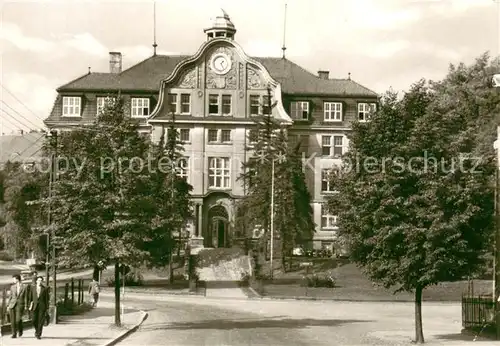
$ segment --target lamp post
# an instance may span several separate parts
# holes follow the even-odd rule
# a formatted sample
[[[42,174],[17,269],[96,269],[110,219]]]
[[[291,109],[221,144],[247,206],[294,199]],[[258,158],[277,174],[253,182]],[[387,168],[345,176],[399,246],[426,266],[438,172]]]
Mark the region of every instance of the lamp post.
[[[497,153],[497,166],[495,172],[495,199],[494,203],[495,213],[495,242],[493,274],[493,293],[494,311],[497,340],[500,340],[500,225],[499,200],[500,186],[499,182],[500,158],[500,126],[497,126],[497,139],[494,143],[494,148]]]
[[[271,183],[271,204],[270,208],[271,212],[270,221],[270,233],[271,231],[270,238],[270,275],[271,281],[273,278],[273,273],[274,241],[274,193],[275,171],[275,160],[273,157],[272,161],[271,176],[272,174]]]
[[[494,202],[495,222],[495,241],[493,265],[493,297],[496,332],[497,340],[500,340],[500,211],[499,201],[500,189],[500,139],[500,126],[497,126],[497,138],[494,144],[494,148],[497,154],[497,166],[495,172],[495,198]],[[492,86],[498,90],[500,87],[500,74],[494,74],[492,80]]]

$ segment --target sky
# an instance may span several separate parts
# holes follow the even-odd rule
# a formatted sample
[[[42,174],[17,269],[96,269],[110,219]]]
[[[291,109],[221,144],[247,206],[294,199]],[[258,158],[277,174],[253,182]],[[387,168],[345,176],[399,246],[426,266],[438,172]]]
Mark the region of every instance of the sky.
[[[381,94],[391,88],[398,91],[406,89],[421,78],[439,80],[445,76],[450,63],[473,63],[475,58],[488,51],[494,56],[499,55],[500,30],[499,21],[500,16],[499,5],[495,0],[233,0],[156,0],[156,34],[159,54],[194,54],[205,40],[204,28],[209,27],[213,18],[221,13],[221,8],[227,12],[237,29],[235,39],[249,56],[281,56],[284,30],[286,34],[286,57],[314,73],[320,70],[329,70],[331,78],[347,78],[349,71],[352,79]],[[0,48],[1,57],[0,122],[0,133],[10,134],[21,129],[43,128],[42,120],[48,116],[55,100],[56,88],[88,72],[108,72],[109,51],[120,51],[123,55],[123,67],[127,68],[152,55],[153,31],[153,1],[71,0],[47,1],[0,0],[1,9]],[[285,2],[287,6],[286,29],[284,23]]]

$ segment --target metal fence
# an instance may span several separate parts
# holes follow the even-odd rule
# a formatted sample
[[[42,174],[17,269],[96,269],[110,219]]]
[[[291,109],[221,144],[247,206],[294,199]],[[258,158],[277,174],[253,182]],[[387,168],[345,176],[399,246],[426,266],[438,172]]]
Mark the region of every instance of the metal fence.
[[[495,304],[492,299],[491,295],[485,296],[478,296],[462,295],[462,328],[472,328],[483,327],[486,325],[491,324],[494,318]]]

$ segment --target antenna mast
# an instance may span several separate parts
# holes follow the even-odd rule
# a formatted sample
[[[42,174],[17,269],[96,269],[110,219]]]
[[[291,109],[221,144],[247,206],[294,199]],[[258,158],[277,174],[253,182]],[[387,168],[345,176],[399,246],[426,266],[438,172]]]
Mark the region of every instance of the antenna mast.
[[[153,56],[155,56],[157,55],[156,50],[157,46],[158,46],[156,42],[156,1],[153,1],[154,8],[153,9],[154,15],[153,26],[154,41],[153,45],[152,45],[154,49]]]
[[[285,2],[284,20],[284,24],[283,39],[282,56],[283,59],[285,59],[285,52],[287,48],[286,47],[286,28],[287,10],[287,5]]]

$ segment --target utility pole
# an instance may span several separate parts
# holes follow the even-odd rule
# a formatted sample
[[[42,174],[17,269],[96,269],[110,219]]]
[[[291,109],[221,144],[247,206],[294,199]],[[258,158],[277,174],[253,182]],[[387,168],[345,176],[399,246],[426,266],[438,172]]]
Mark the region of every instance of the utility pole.
[[[494,265],[494,285],[493,300],[495,308],[495,318],[496,332],[497,340],[500,340],[500,209],[499,205],[500,185],[499,181],[500,179],[499,168],[500,170],[500,125],[497,128],[497,139],[494,144],[494,148],[496,149],[497,153],[497,164],[495,178],[495,223],[496,227],[495,238]]]
[[[53,275],[53,294],[52,298],[54,315],[53,316],[53,323],[57,325],[57,285],[56,281],[57,271],[56,246],[55,237],[55,231],[53,227],[52,232],[52,247]],[[53,134],[54,138],[54,149],[53,172],[52,174],[54,183],[57,179],[57,173],[59,168],[58,166],[58,134],[56,130]]]
[[[57,293],[56,274],[57,270],[56,255],[55,232],[54,228],[52,226],[52,220],[50,202],[49,203],[48,214],[49,228],[51,228],[47,233],[47,243],[48,247],[47,252],[47,259],[49,256],[50,244],[52,248],[52,261],[51,263],[53,278],[51,291],[52,295],[50,302],[50,307],[52,323],[57,324]],[[58,172],[57,161],[58,137],[57,131],[51,131],[53,153],[51,155],[51,164],[49,186],[49,197],[53,197],[53,184],[57,178],[57,170]],[[47,288],[49,284],[49,268],[46,268]],[[48,240],[50,236],[51,241]]]
[[[51,201],[52,193],[53,177],[54,155],[55,154],[51,153],[51,159],[50,163],[51,167],[49,173],[49,177],[48,196],[49,200],[48,207],[48,218],[46,234],[46,261],[45,265],[46,277],[46,285],[49,285],[50,273],[50,267],[51,269],[50,260],[50,228],[52,223],[51,210]],[[53,137],[49,136],[50,140],[53,141]],[[54,143],[51,143],[51,147],[52,145]]]
[[[271,281],[273,278],[273,272],[274,272],[273,268],[274,246],[274,193],[275,171],[275,161],[273,157],[272,159],[272,167],[271,172],[272,176],[271,183],[271,204],[270,211],[271,209],[270,224],[271,233],[270,236],[270,275]]]
[[[170,152],[169,153],[169,159],[171,167],[171,196],[172,212],[172,216],[174,216],[174,211],[173,213],[174,205],[174,200],[175,194],[174,196],[175,168],[175,157],[174,152],[176,148],[176,139],[177,133],[176,135],[175,120],[175,112],[172,113],[172,124],[169,130],[174,132],[167,134],[169,148]],[[169,282],[172,284],[174,281],[173,256],[173,248],[171,248],[169,252],[170,252],[169,257]],[[180,243],[178,246],[180,247]],[[180,240],[180,233],[179,238]]]

